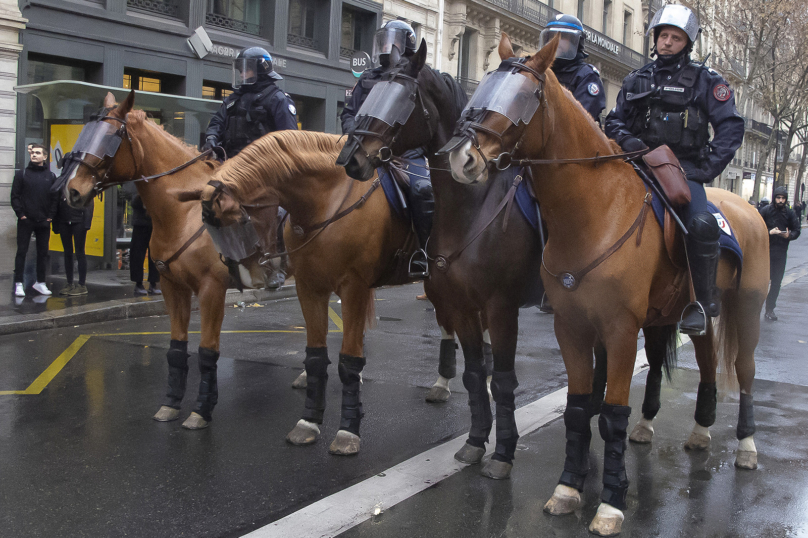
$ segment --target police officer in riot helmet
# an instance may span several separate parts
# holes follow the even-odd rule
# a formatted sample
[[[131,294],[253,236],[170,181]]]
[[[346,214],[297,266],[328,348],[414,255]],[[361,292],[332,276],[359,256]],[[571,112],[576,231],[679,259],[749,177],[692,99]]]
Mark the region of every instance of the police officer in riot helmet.
[[[605,133],[617,141],[624,151],[634,151],[667,144],[680,161],[691,193],[691,202],[679,212],[688,230],[686,245],[696,300],[685,308],[680,325],[681,332],[693,335],[705,334],[707,319],[720,314],[720,296],[715,286],[721,228],[708,207],[704,185],[720,175],[742,143],[745,124],[736,109],[733,91],[719,74],[690,60],[690,53],[700,29],[695,15],[686,6],[668,4],[656,13],[647,33],[653,32],[656,60],[629,74],[624,81],[614,109],[606,116]],[[712,125],[714,136],[710,139],[708,124]]]
[[[393,20],[384,24],[375,34],[373,50],[373,62],[380,64],[373,69],[364,71],[353,89],[352,95],[345,105],[341,118],[343,134],[352,134],[356,127],[355,117],[371,90],[384,76],[398,64],[401,58],[410,58],[416,51],[416,36],[411,26],[403,21]],[[409,204],[413,219],[413,224],[421,246],[425,248],[431,227],[434,210],[434,200],[430,178],[412,174],[410,182]],[[415,161],[422,166],[426,161],[424,147],[404,153],[401,157],[406,160]]]
[[[205,134],[206,140],[202,147],[202,151],[218,146],[225,150],[227,157],[233,157],[251,143],[266,134],[275,131],[297,129],[296,112],[293,100],[279,88],[274,82],[283,78],[273,69],[272,56],[262,47],[251,47],[241,50],[233,62],[233,93],[225,98],[219,110],[211,119]],[[278,269],[269,279],[268,287],[277,288],[286,280],[282,269]],[[282,229],[279,235],[279,250],[284,251]],[[286,213],[280,210],[281,219]]]
[[[582,24],[579,19],[571,15],[559,14],[555,19],[550,21],[540,35],[540,49],[554,38],[559,35],[559,43],[552,69],[558,80],[579,102],[590,114],[596,122],[600,123],[600,116],[606,105],[605,94],[599,71],[592,65],[583,61],[588,55],[584,49],[586,38]]]

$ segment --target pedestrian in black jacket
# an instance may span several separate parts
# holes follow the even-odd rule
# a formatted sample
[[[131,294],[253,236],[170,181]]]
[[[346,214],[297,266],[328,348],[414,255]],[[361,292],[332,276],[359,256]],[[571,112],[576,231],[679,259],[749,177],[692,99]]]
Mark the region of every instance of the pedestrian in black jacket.
[[[92,224],[94,202],[83,208],[74,208],[69,205],[65,197],[60,192],[58,210],[53,225],[54,232],[59,234],[63,245],[66,278],[68,283],[58,294],[66,296],[74,296],[87,295],[86,281],[87,265],[85,252],[86,236]],[[78,284],[74,285],[73,278],[73,260],[74,244],[75,246],[75,254],[78,264]]]
[[[37,256],[37,275],[33,289],[43,295],[52,295],[46,284],[46,263],[49,247],[50,227],[57,210],[58,196],[50,191],[56,176],[49,170],[46,160],[46,148],[40,144],[33,144],[30,153],[31,159],[29,165],[23,170],[16,171],[11,190],[11,205],[18,219],[17,228],[17,248],[14,277],[15,285],[15,295],[22,298],[25,294],[23,280],[25,261],[32,232],[35,236]]]
[[[770,276],[771,284],[769,293],[767,297],[765,318],[770,321],[778,321],[774,311],[784,275],[787,256],[787,251],[790,241],[796,240],[800,234],[800,224],[794,211],[787,207],[787,190],[783,187],[777,187],[774,192],[774,202],[760,209],[760,213],[764,220],[769,231],[770,251]]]

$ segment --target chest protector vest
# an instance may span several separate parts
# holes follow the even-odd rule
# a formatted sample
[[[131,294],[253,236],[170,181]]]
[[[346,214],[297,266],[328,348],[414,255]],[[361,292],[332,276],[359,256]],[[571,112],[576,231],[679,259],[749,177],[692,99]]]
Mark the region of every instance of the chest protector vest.
[[[270,110],[266,109],[264,105],[268,97],[281,90],[274,85],[258,93],[245,93],[235,100],[228,104],[228,119],[224,146],[229,155],[238,152],[255,140],[268,133],[276,130],[275,123]]]
[[[668,145],[678,157],[698,160],[699,153],[705,151],[709,140],[708,121],[706,111],[696,106],[695,101],[696,94],[694,87],[698,78],[699,66],[688,65],[670,80],[664,82],[652,89],[653,75],[650,71],[638,72],[630,89],[626,94],[626,101],[634,101],[634,107],[637,112],[630,120],[629,128],[634,132],[639,132],[638,137],[648,146],[654,148],[664,144]]]

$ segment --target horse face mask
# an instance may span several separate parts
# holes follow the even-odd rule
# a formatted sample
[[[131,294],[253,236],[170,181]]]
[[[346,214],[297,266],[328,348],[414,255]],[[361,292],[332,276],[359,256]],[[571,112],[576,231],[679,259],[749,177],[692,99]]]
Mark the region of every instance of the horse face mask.
[[[399,83],[391,80],[378,83],[374,86],[357,113],[357,118],[368,117],[379,119],[392,128],[395,124],[404,125],[415,107],[415,93]]]
[[[240,262],[251,256],[256,252],[260,250],[260,244],[258,234],[251,220],[247,217],[245,221],[235,222],[227,226],[218,227],[212,224],[205,222],[206,228],[212,239],[216,249],[221,254],[226,258]]]
[[[486,74],[471,99],[466,106],[461,116],[461,121],[474,118],[481,112],[494,112],[505,116],[515,125],[528,124],[534,115],[540,104],[540,86],[521,73],[509,71],[494,71]]]

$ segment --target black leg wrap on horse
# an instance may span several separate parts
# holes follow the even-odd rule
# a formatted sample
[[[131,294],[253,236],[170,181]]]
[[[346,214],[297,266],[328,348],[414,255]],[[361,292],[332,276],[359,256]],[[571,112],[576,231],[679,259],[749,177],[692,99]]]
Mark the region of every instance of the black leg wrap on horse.
[[[493,357],[492,345],[488,343],[483,342],[483,351],[484,367],[486,376],[491,376],[494,370],[493,367],[494,358]]]
[[[199,355],[200,382],[199,393],[194,411],[209,423],[212,419],[212,412],[218,400],[217,367],[217,363],[219,356],[219,352],[208,348],[199,347],[198,351]]]
[[[742,393],[740,395],[740,403],[739,416],[736,434],[738,440],[741,440],[754,434],[756,430],[754,418],[754,412],[753,395]]]
[[[559,483],[582,491],[584,486],[584,482],[589,469],[588,459],[591,436],[590,420],[592,416],[590,404],[593,395],[574,395],[568,394],[566,408],[564,412],[564,422],[566,429],[566,457],[563,471]]]
[[[515,399],[514,392],[518,386],[518,381],[514,370],[504,372],[495,371],[492,373],[491,390],[496,407],[496,448],[492,459],[508,463],[513,461],[517,442],[519,437],[515,419]]]
[[[704,427],[711,427],[715,422],[716,418],[717,392],[716,383],[708,383],[700,382],[698,388],[696,406],[694,417],[697,424]]]
[[[188,373],[188,359],[190,355],[187,352],[188,341],[170,340],[170,348],[167,354],[167,360],[169,369],[168,384],[168,389],[164,405],[176,409],[180,409],[180,405],[185,393]]]
[[[658,370],[653,368],[649,370],[646,380],[646,385],[644,399],[641,410],[644,418],[648,420],[653,420],[661,408],[661,386],[663,373],[661,367]]]
[[[438,371],[439,375],[447,379],[453,379],[456,375],[456,351],[458,346],[454,339],[442,339],[440,346],[439,366]]]
[[[483,447],[488,440],[493,421],[486,381],[486,374],[481,365],[477,365],[478,369],[473,371],[467,362],[463,377],[463,384],[468,392],[471,415],[471,425],[468,442],[471,446]]]
[[[306,396],[303,415],[302,418],[307,421],[318,424],[322,424],[325,407],[326,389],[328,378],[327,368],[330,363],[326,347],[318,348],[314,348],[306,347],[306,359],[304,360],[305,370],[307,374]]]
[[[604,460],[602,501],[622,511],[626,508],[626,496],[629,483],[627,477],[625,466],[625,456],[628,420],[632,410],[629,406],[610,405],[603,403],[599,420],[599,430],[604,443]]]
[[[348,431],[359,436],[359,429],[361,420],[364,416],[360,392],[361,379],[360,375],[366,363],[365,357],[357,357],[341,354],[339,356],[338,370],[340,379],[343,385],[340,429]]]

